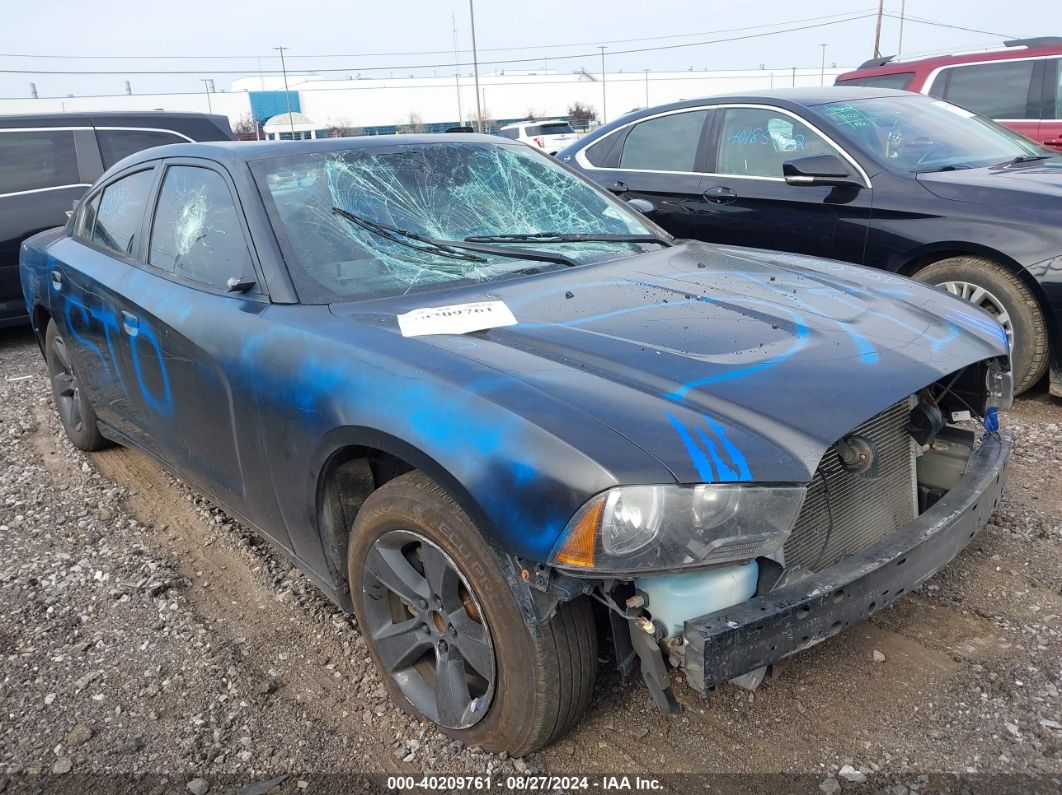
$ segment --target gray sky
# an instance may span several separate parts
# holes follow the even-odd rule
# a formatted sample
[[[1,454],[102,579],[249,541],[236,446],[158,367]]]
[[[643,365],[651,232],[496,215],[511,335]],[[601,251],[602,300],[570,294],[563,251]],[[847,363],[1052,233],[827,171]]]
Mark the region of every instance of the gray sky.
[[[114,71],[120,74],[86,75],[0,73],[0,97],[28,97],[32,80],[42,96],[124,93],[124,80],[130,79],[134,93],[202,91],[202,78],[214,78],[217,90],[225,90],[238,74],[255,74],[260,56],[265,71],[280,70],[274,47],[282,44],[289,48],[288,72],[313,68],[340,70],[323,76],[453,73],[451,14],[455,14],[461,49],[470,48],[468,5],[462,0],[410,0],[388,3],[354,0],[182,0],[176,4],[140,0],[3,0],[0,9],[7,35],[0,47],[0,70],[75,71]],[[662,70],[818,66],[825,42],[827,64],[855,65],[872,55],[876,0],[821,0],[812,4],[775,0],[715,2],[687,0],[476,0],[476,26],[482,71],[537,69],[576,70],[600,71],[599,43],[606,43],[607,70]],[[904,54],[984,46],[1002,41],[994,35],[931,26],[912,19],[916,17],[994,33],[1022,36],[1062,34],[1062,5],[1042,3],[1035,13],[1011,14],[996,0],[907,0],[903,39]],[[889,55],[898,49],[899,21],[885,17],[882,32],[882,51]],[[699,43],[805,26],[817,27],[729,42]],[[190,74],[168,75],[135,74],[139,70],[187,70]],[[887,0],[885,14],[899,14],[901,0]],[[525,63],[496,64],[484,62],[533,58]],[[189,56],[248,56],[236,59],[206,59]],[[57,58],[12,57],[21,54],[62,56]],[[619,51],[663,47],[670,49],[625,53]],[[76,59],[71,56],[108,56],[104,59]],[[445,51],[437,54],[404,54],[424,51]],[[862,19],[825,24],[865,15]]]

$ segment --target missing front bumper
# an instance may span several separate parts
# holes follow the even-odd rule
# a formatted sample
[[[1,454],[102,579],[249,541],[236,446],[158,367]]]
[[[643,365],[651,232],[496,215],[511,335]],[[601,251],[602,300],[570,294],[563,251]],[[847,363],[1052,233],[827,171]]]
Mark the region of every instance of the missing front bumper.
[[[690,687],[702,693],[714,686],[760,668],[809,647],[870,616],[918,586],[951,561],[986,523],[1000,500],[1013,441],[1006,434],[986,435],[961,483],[911,523],[865,551],[787,586],[730,608],[684,622],[685,669]]]

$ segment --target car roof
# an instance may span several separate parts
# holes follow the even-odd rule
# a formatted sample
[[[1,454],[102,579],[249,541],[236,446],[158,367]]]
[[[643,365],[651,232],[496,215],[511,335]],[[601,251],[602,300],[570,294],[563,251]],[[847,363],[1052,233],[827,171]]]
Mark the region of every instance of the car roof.
[[[224,119],[227,127],[228,123],[227,118],[218,114],[210,114],[195,112],[157,111],[112,111],[108,112],[82,112],[0,115],[0,128],[36,126],[43,127],[62,127],[75,125],[110,124],[126,124],[132,126],[146,126],[169,121],[199,119]]]
[[[260,141],[217,141],[170,144],[140,151],[125,158],[118,164],[123,168],[133,164],[166,158],[205,158],[228,164],[261,160],[282,156],[349,150],[367,150],[389,148],[400,145],[461,144],[459,143],[524,146],[515,142],[508,142],[493,135],[470,133],[436,133],[346,137],[302,140]]]
[[[556,124],[568,124],[568,121],[561,119],[535,119],[531,120],[524,120],[508,124],[497,129],[507,129],[531,125]]]
[[[905,60],[900,60],[893,56],[867,61],[855,70],[838,75],[836,79],[841,81],[863,77],[868,77],[907,73],[925,74],[939,67],[971,63],[983,63],[1006,60],[1046,57],[1062,55],[1062,39],[1055,37],[1040,37],[1032,39],[1016,40],[1005,42],[1005,47],[1000,49],[930,56]]]

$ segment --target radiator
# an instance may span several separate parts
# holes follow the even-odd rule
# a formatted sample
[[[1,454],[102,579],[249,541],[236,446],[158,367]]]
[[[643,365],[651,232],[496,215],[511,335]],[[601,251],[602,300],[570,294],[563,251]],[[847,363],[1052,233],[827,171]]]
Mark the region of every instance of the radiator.
[[[916,446],[904,427],[908,422],[912,401],[906,398],[849,432],[870,439],[877,451],[878,475],[874,478],[847,472],[843,469],[834,446],[829,447],[821,460],[794,529],[784,546],[785,565],[799,565],[814,571],[828,567],[847,555],[863,550],[912,521],[917,516]]]

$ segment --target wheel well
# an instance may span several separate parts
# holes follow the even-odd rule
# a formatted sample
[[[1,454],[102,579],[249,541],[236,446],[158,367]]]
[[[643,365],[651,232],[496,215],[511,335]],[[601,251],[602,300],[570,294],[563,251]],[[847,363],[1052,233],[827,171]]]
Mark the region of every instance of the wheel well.
[[[45,346],[45,335],[47,330],[48,324],[51,320],[51,315],[47,309],[40,304],[36,304],[31,318],[31,322],[38,345],[43,355],[46,355]]]
[[[362,446],[348,446],[335,451],[326,461],[318,481],[317,500],[317,525],[328,561],[340,581],[346,582],[346,559],[350,531],[359,510],[370,494],[392,479],[415,469],[412,464],[394,455],[378,449]]]
[[[935,263],[946,259],[958,257],[974,257],[990,261],[1007,269],[1020,278],[1031,291],[1049,324],[1053,319],[1050,305],[1042,291],[1042,287],[1027,271],[1011,258],[997,251],[955,248],[947,250],[936,250],[920,254],[901,266],[896,272],[901,276],[912,277],[919,271]]]

